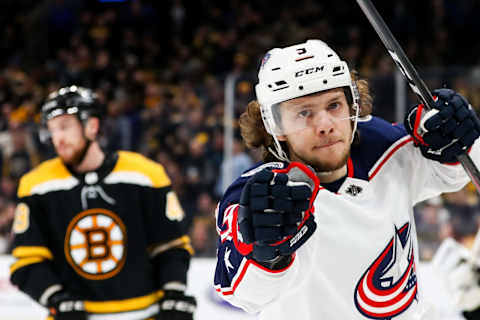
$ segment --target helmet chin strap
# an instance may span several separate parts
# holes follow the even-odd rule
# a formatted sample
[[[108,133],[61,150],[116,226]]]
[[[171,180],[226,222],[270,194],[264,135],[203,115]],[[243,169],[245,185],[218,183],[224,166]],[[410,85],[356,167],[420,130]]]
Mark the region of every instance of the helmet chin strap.
[[[359,108],[360,110],[358,103],[354,103],[352,107],[355,111],[355,115],[353,120],[353,124],[351,140],[350,143],[354,143],[353,142],[355,136],[355,133],[357,128],[357,124],[359,115]]]

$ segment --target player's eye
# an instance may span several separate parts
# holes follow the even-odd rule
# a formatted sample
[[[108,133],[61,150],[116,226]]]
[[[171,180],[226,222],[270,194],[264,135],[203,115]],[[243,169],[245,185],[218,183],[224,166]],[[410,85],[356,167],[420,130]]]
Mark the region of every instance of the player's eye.
[[[339,102],[334,102],[330,104],[329,104],[327,108],[329,110],[335,110],[340,109],[341,105]]]
[[[301,118],[307,118],[311,116],[312,115],[312,111],[309,109],[306,109],[299,111],[297,114],[298,117]]]

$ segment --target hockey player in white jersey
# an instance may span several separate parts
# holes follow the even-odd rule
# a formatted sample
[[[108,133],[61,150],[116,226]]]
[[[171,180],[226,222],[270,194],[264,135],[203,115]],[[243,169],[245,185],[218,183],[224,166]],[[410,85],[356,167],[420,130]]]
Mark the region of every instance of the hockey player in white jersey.
[[[367,82],[358,78],[329,46],[317,39],[288,47],[271,49],[263,58],[256,87],[257,100],[250,103],[239,120],[246,146],[264,149],[264,160],[243,174],[228,188],[219,204],[216,214],[219,242],[214,283],[217,293],[232,304],[252,313],[259,312],[259,319],[393,319],[430,319],[433,314],[422,297],[422,282],[417,277],[418,247],[412,207],[421,200],[460,189],[470,180],[455,157],[466,150],[475,162],[480,158],[479,145],[474,143],[480,135],[480,125],[468,102],[453,90],[441,89],[434,91],[435,109],[425,114],[421,105],[414,106],[406,116],[404,125],[393,125],[379,118],[371,116],[372,102]],[[464,314],[467,319],[480,319],[480,298]],[[461,271],[478,279],[473,266]]]

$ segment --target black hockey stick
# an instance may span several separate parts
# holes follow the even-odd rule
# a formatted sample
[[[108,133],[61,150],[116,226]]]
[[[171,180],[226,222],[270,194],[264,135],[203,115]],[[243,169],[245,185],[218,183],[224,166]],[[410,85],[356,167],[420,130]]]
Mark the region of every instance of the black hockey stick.
[[[424,105],[427,110],[432,109],[434,101],[430,91],[424,82],[420,77],[412,64],[380,15],[370,0],[357,0],[357,2],[382,41],[398,68],[404,76],[413,91]],[[464,153],[456,157],[457,158],[469,176],[478,193],[480,193],[480,173],[479,171],[467,153]]]

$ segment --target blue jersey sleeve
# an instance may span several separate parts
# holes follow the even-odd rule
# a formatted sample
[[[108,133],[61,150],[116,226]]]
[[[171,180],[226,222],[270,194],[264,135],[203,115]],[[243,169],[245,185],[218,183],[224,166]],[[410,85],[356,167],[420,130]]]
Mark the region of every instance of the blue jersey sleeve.
[[[403,125],[393,124],[377,117],[370,116],[362,120],[361,118],[358,122],[359,143],[353,144],[351,150],[351,155],[355,168],[355,176],[361,179],[368,180],[368,173],[377,162],[393,144],[402,138],[408,135]]]
[[[265,168],[280,169],[285,167],[285,163],[277,162],[264,163],[260,162],[250,169],[246,171],[232,183],[226,191],[217,208],[216,226],[219,236],[217,246],[217,262],[214,280],[214,285],[217,291],[225,295],[232,294],[233,292],[236,279],[240,280],[243,266],[247,261],[246,257],[239,252],[239,248],[235,244],[238,237],[236,226],[237,216],[240,198],[243,187],[251,176]]]

